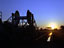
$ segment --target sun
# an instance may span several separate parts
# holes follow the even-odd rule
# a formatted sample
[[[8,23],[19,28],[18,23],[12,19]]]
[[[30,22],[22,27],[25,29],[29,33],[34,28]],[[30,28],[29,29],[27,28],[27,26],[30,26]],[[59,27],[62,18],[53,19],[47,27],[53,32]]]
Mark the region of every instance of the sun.
[[[56,26],[53,24],[52,24],[49,26],[53,29],[55,29]]]
[[[51,23],[47,26],[50,27],[52,28],[50,29],[54,29],[57,28],[57,24],[53,23]]]

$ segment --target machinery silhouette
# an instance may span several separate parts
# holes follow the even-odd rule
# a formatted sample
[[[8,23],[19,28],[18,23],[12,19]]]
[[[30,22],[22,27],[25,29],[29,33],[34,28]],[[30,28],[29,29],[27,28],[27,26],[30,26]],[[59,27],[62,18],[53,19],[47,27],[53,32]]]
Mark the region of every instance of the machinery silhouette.
[[[16,12],[11,14],[13,15],[7,19],[7,21],[12,23],[13,24],[18,25],[20,22],[22,26],[28,26],[26,25],[33,26],[37,27],[36,22],[32,13],[28,10],[27,11],[27,15],[25,16],[20,16],[19,11],[14,11]]]
[[[2,23],[2,12],[0,10],[0,23]]]

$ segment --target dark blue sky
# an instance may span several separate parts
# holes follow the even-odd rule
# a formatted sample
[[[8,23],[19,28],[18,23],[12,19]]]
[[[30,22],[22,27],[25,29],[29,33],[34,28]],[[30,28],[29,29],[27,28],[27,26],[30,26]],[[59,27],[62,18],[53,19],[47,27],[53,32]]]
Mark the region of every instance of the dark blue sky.
[[[8,16],[11,16],[11,13],[17,11],[15,10],[19,10],[21,16],[26,15],[26,13],[28,9],[33,13],[38,26],[45,26],[52,22],[56,23],[56,24],[60,25],[64,24],[64,0],[0,0],[0,11],[4,12],[3,13],[3,20],[5,20],[10,17]]]

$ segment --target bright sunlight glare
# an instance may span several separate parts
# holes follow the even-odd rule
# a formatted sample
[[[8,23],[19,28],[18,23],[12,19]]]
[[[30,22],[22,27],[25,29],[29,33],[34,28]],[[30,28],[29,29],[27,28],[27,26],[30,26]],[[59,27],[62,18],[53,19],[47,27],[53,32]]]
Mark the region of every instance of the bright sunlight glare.
[[[47,42],[50,42],[51,37],[48,37]]]
[[[52,34],[52,33],[53,32],[49,33],[49,36],[53,35]]]
[[[56,26],[58,25],[54,23],[50,23],[48,26],[49,27],[51,27],[51,29],[59,28]]]
[[[50,31],[49,36],[47,40],[47,42],[50,42],[52,34],[52,31],[51,33]]]
[[[49,26],[53,29],[55,29],[55,26],[56,25],[52,24]]]

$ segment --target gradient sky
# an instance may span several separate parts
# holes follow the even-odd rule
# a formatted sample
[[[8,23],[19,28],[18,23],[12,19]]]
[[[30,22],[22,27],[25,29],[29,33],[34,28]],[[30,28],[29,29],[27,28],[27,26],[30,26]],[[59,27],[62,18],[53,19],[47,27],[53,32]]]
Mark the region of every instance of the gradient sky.
[[[3,20],[4,20],[8,19],[11,15],[11,13],[16,11],[17,9],[19,11],[21,16],[26,15],[26,13],[28,9],[33,13],[38,26],[43,27],[47,26],[48,24],[52,22],[58,24],[59,25],[63,25],[64,23],[64,0],[0,0],[0,11],[4,12],[3,13]]]

